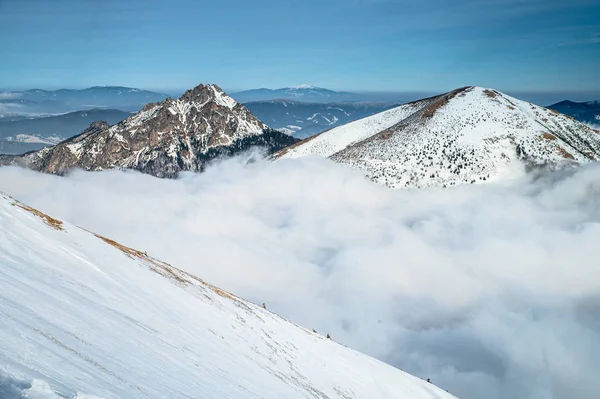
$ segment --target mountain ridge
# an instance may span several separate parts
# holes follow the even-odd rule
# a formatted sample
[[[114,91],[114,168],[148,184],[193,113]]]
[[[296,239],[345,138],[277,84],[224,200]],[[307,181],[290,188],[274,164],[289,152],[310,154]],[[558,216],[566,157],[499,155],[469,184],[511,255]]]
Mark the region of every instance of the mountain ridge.
[[[83,89],[64,89],[52,90],[32,89],[24,91],[12,91],[0,92],[0,118],[8,118],[25,115],[30,116],[48,116],[95,108],[109,109],[114,108],[124,111],[138,111],[145,103],[161,101],[169,96],[165,94],[134,88],[118,86],[96,86]]]
[[[549,106],[547,108],[556,110],[557,111],[570,116],[582,122],[598,126],[600,126],[600,101],[577,102],[568,100],[564,100]]]

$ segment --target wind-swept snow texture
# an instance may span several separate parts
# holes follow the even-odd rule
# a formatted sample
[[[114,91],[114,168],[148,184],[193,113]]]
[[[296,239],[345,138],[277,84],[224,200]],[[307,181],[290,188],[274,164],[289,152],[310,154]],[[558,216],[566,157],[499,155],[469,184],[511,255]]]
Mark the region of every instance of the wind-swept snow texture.
[[[443,399],[454,397],[433,385],[293,324],[280,317],[145,254],[55,219],[0,194],[0,338],[0,391],[9,397],[78,398],[161,398],[372,399]]]
[[[407,104],[336,128],[282,150],[275,157],[292,158],[309,155],[323,156],[361,170],[368,178],[392,188],[443,186],[489,182],[520,175],[533,169],[574,166],[600,160],[600,133],[566,115],[513,98],[495,90],[478,87],[465,87],[439,96]]]

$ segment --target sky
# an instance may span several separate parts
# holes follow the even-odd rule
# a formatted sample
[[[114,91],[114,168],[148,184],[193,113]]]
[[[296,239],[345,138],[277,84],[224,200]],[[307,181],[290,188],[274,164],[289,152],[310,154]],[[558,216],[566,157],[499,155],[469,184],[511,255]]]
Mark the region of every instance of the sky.
[[[261,87],[275,88],[301,84],[308,84],[340,90],[369,91],[441,91],[467,85],[481,85],[509,91],[600,91],[600,2],[592,0],[256,0],[205,1],[201,0],[0,0],[0,88],[12,90],[34,88],[80,88],[98,85],[120,85],[167,91],[176,91],[192,87],[201,82],[214,82],[228,90],[240,90]]]
[[[331,336],[335,341],[378,358],[436,384],[463,399],[563,399],[600,397],[600,280],[598,276],[598,238],[600,234],[600,164],[494,184],[418,190],[391,190],[366,180],[360,172],[324,159],[309,157],[275,163],[248,154],[212,165],[203,174],[183,173],[176,179],[159,179],[131,171],[73,172],[64,178],[13,167],[0,167],[0,190],[48,214],[137,249],[260,305],[302,326]]]

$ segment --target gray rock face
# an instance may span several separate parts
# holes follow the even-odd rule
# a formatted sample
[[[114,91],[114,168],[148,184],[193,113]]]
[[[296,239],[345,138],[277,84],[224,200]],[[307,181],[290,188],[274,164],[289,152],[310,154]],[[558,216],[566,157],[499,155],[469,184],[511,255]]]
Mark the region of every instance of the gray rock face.
[[[34,170],[56,174],[63,174],[70,169],[77,168],[93,171],[115,168],[130,168],[159,177],[175,177],[179,171],[202,171],[207,162],[217,157],[231,155],[253,146],[265,146],[268,152],[274,152],[297,141],[293,138],[271,129],[252,115],[248,109],[225,94],[217,85],[200,85],[184,93],[180,99],[169,98],[159,103],[149,103],[138,113],[113,126],[109,126],[104,122],[94,122],[82,133],[56,145],[36,152],[13,158],[10,162],[24,165]]]

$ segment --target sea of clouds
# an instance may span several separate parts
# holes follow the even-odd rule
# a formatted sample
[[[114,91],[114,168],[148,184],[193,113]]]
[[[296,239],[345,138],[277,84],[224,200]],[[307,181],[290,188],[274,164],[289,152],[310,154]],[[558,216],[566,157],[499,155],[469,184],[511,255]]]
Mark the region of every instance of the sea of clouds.
[[[0,191],[53,215],[143,251],[257,303],[266,303],[268,308],[296,322],[421,377],[465,399],[546,398],[566,399],[600,397],[600,266],[600,165],[513,181],[499,185],[479,185],[442,189],[392,191],[367,181],[359,173],[323,159],[309,158],[272,163],[249,154],[213,165],[204,174],[182,174],[178,180],[164,180],[133,172],[113,171],[91,173],[76,171],[65,177],[46,175],[11,167],[0,168]]]
[[[600,130],[600,115],[596,115],[596,121],[597,119],[598,123],[583,123],[587,126],[591,128],[596,130]]]

